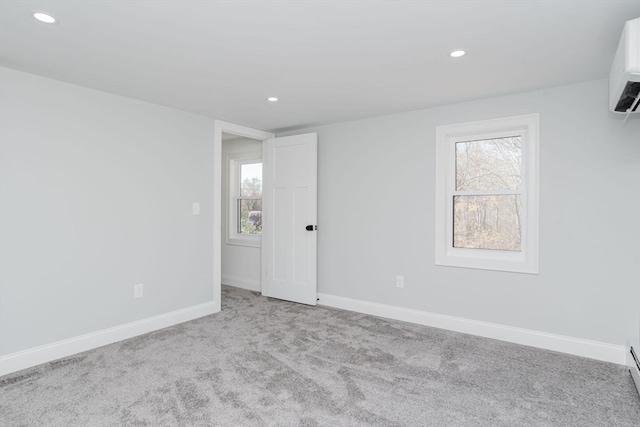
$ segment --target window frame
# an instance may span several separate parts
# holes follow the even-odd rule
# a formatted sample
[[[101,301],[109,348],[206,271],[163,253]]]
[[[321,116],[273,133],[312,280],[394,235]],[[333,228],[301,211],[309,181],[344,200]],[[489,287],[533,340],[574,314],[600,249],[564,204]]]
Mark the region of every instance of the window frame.
[[[538,179],[539,159],[539,113],[526,115],[440,126],[436,126],[436,185],[435,216],[436,220],[435,241],[435,265],[535,274],[538,274],[539,221],[538,217],[539,185]],[[521,235],[521,251],[466,248],[455,248],[453,240],[453,214],[454,196],[459,195],[520,194],[522,206]],[[456,191],[456,156],[455,143],[482,140],[521,135],[521,190]]]
[[[263,197],[245,196],[240,196],[241,184],[240,182],[242,165],[259,163],[263,164],[263,159],[253,154],[231,154],[227,155],[228,175],[228,202],[226,243],[234,245],[257,247],[261,247],[261,234],[238,233],[239,224],[238,219],[238,206],[239,200],[250,200],[263,199]]]

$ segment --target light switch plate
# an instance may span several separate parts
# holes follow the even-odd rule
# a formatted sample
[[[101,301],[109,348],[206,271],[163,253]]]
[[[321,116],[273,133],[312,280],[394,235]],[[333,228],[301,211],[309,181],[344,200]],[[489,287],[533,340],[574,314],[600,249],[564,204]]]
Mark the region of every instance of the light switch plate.
[[[192,210],[193,215],[199,215],[200,213],[200,204],[198,203],[193,203]]]

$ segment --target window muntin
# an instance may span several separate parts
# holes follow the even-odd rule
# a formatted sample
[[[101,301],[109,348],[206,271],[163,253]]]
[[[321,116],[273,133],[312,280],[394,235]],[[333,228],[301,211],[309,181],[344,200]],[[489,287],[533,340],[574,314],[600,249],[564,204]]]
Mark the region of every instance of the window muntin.
[[[442,265],[530,273],[538,273],[538,114],[436,127],[436,265]]]

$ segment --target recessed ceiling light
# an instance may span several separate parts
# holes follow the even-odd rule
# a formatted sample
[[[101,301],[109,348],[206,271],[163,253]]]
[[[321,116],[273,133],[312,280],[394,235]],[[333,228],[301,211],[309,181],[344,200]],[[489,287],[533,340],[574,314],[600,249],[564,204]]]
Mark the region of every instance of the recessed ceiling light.
[[[278,99],[277,97],[270,97],[266,99],[271,102],[275,102],[279,100]]]
[[[467,53],[466,52],[462,50],[457,50],[450,53],[450,56],[455,58],[463,56]]]
[[[39,12],[33,13],[33,17],[38,20],[45,23],[55,23],[56,19],[52,16],[45,13]]]

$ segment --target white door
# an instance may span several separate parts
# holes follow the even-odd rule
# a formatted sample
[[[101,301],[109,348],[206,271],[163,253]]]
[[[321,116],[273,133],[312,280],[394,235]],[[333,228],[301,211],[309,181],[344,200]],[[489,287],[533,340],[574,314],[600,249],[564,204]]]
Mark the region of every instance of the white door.
[[[264,144],[263,199],[262,267],[264,276],[262,292],[265,296],[307,304],[316,305],[317,295],[316,263],[317,249],[317,133],[267,139]]]

